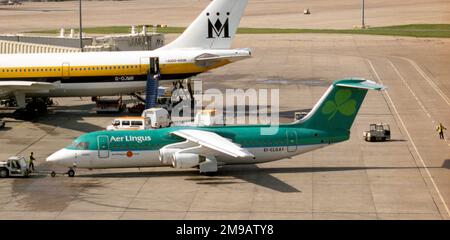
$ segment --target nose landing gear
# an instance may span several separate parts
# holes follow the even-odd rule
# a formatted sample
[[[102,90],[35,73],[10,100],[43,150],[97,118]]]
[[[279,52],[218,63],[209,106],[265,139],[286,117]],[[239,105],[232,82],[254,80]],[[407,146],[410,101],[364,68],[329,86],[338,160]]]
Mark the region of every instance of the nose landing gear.
[[[75,172],[73,168],[70,168],[67,173],[69,177],[74,177],[75,176]]]

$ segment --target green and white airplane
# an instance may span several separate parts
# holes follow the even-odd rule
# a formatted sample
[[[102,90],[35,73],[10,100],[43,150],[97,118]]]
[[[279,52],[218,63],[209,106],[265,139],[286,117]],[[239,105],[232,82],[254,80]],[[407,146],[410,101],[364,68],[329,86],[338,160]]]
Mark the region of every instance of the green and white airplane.
[[[332,84],[314,107],[304,118],[291,123],[277,125],[278,129],[274,135],[263,135],[264,130],[274,126],[266,125],[196,126],[177,126],[151,130],[98,131],[85,134],[79,137],[69,146],[54,153],[46,160],[69,168],[68,173],[71,177],[75,175],[74,168],[83,168],[94,169],[169,166],[176,168],[198,168],[201,173],[212,173],[217,172],[219,166],[234,164],[251,164],[268,162],[290,157],[340,142],[348,140],[352,124],[368,90],[381,90],[385,87],[372,81],[363,79],[347,79],[337,81]]]

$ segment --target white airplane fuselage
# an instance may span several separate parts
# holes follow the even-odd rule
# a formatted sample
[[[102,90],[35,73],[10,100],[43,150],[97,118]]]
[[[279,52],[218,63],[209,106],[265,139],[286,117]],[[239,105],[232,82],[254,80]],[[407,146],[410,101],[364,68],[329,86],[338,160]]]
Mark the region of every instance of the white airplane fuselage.
[[[122,52],[100,52],[66,53],[30,54],[4,54],[0,59],[0,81],[4,82],[27,81],[51,83],[56,86],[51,89],[44,89],[40,91],[31,91],[26,93],[27,97],[43,96],[50,97],[96,96],[134,93],[145,89],[150,57],[159,57],[161,80],[173,80],[184,79],[250,56],[250,51],[245,49],[225,50],[203,49],[178,49],[176,50],[136,51]],[[219,56],[225,58],[206,64],[195,60],[204,55]],[[0,87],[0,95],[12,97],[14,93],[6,88],[3,93]]]
[[[69,150],[63,149],[52,155],[52,158],[58,158],[58,165],[66,167],[72,167],[92,169],[123,168],[138,167],[148,167],[171,166],[171,164],[164,164],[159,160],[160,154],[159,150],[133,151],[132,156],[127,156],[128,151],[123,151],[109,152],[105,155],[102,156],[102,154],[95,150]],[[313,145],[303,145],[277,147],[270,146],[253,148],[244,148],[255,156],[255,158],[239,159],[227,156],[216,156],[217,162],[221,165],[248,164],[265,163],[291,157],[327,146],[329,144],[317,144]]]

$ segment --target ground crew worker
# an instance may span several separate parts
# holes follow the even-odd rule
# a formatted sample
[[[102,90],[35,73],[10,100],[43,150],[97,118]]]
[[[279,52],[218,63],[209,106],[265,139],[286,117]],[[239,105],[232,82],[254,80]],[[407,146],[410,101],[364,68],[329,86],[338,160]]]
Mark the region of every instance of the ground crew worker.
[[[29,169],[33,171],[35,171],[34,164],[35,158],[33,156],[33,152],[30,153],[29,162]]]
[[[439,133],[440,139],[445,139],[444,136],[444,130],[448,130],[441,124],[443,123],[438,123],[440,124],[436,127],[436,131]]]

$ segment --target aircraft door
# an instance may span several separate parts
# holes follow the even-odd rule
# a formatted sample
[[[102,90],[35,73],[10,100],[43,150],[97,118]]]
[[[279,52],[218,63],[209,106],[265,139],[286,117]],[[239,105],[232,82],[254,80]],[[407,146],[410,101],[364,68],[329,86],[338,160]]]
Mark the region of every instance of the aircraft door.
[[[156,74],[160,72],[159,57],[141,57],[140,60],[140,70],[142,74],[148,74],[150,70],[151,75],[152,74]]]
[[[108,158],[109,156],[109,140],[108,136],[99,136],[97,137],[98,143],[98,154],[99,158]]]
[[[70,77],[70,64],[66,62],[62,64],[62,78],[66,79]]]
[[[286,133],[287,137],[287,151],[290,152],[295,152],[297,149],[297,133],[296,131],[292,129],[288,129]]]
[[[152,74],[156,74],[160,73],[159,58],[157,57],[150,57],[150,61],[149,59],[150,65],[150,73]]]

